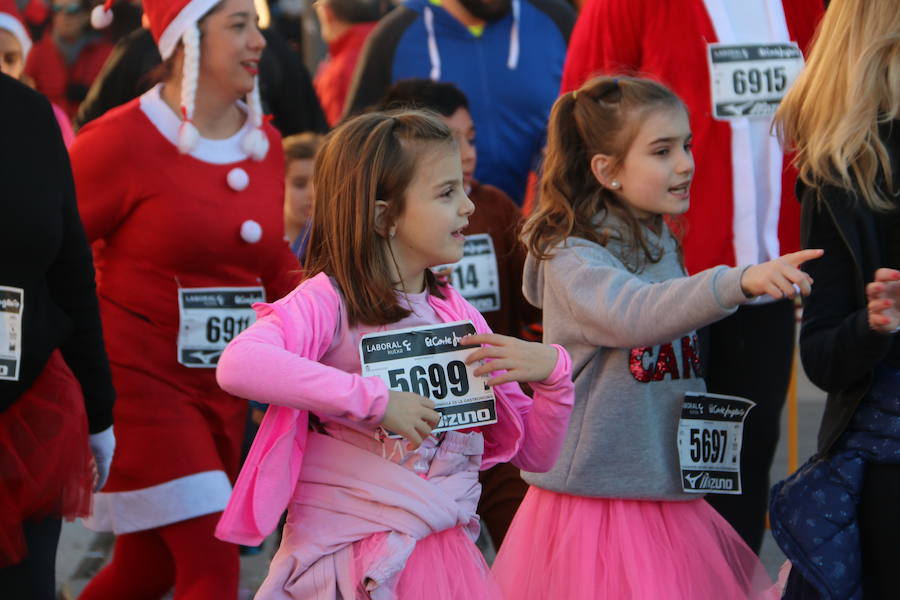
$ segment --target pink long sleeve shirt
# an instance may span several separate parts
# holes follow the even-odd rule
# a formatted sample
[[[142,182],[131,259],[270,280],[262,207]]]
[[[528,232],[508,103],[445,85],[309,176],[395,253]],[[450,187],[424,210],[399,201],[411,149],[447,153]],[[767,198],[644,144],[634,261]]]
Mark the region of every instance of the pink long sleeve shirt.
[[[321,274],[305,281],[280,301],[255,306],[259,320],[229,344],[218,363],[217,376],[220,387],[235,395],[270,405],[215,534],[223,540],[249,545],[259,544],[276,526],[279,518],[295,492],[307,438],[309,410],[323,419],[374,430],[382,420],[390,391],[379,377],[366,377],[320,362],[332,348],[344,314],[341,297],[327,275]],[[482,470],[504,461],[530,471],[545,471],[553,466],[563,441],[573,401],[570,358],[560,346],[556,368],[545,381],[533,384],[534,398],[527,397],[515,382],[496,386],[498,423],[483,428],[484,448]],[[490,333],[482,315],[450,286],[443,288],[445,298],[427,295],[427,302],[440,322],[472,320],[478,333]]]

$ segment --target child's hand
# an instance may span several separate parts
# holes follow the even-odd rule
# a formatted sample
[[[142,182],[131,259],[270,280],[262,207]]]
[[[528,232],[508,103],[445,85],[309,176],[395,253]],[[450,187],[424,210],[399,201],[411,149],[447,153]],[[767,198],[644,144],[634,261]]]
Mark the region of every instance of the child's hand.
[[[809,249],[784,255],[776,259],[746,268],[742,274],[740,283],[745,295],[751,297],[767,294],[777,299],[782,298],[793,298],[798,290],[804,296],[809,295],[813,281],[811,277],[798,268],[802,263],[821,257],[825,251],[820,249]]]
[[[893,333],[900,325],[900,278],[900,271],[886,268],[880,268],[875,272],[874,281],[865,286],[868,299],[868,318],[870,329],[882,333]]]
[[[536,382],[545,380],[554,371],[558,358],[558,350],[548,344],[528,342],[512,337],[496,334],[465,335],[461,340],[463,344],[490,344],[474,351],[466,358],[467,365],[486,358],[494,359],[480,366],[474,371],[475,375],[484,375],[497,370],[507,370],[504,374],[490,378],[487,383],[492,386],[511,381],[524,382]]]
[[[440,414],[434,410],[434,404],[431,400],[414,393],[390,390],[389,399],[381,425],[386,429],[400,435],[411,443],[413,449],[417,448],[430,434],[437,425],[440,419]]]

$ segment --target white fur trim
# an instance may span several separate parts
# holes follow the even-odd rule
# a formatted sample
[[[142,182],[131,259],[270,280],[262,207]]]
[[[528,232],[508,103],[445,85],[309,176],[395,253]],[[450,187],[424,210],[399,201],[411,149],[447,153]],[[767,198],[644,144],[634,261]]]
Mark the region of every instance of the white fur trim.
[[[245,135],[253,128],[249,118],[247,118],[244,127],[229,138],[219,140],[215,140],[199,137],[195,148],[189,153],[193,158],[207,163],[224,165],[246,161],[249,157],[242,147],[241,143]],[[158,84],[143,94],[140,98],[140,109],[162,136],[174,146],[178,147],[178,137],[182,121],[176,113],[161,99],[160,92],[162,85]],[[248,108],[241,102],[236,102],[239,109],[246,114]]]
[[[193,474],[141,489],[119,492],[104,492],[93,494],[93,514],[84,520],[84,526],[96,531],[112,531],[117,534],[122,534],[145,530],[224,510],[231,493],[231,485],[224,471],[207,471]]]
[[[246,242],[250,244],[257,243],[262,237],[263,230],[260,224],[253,220],[247,220],[242,223],[240,231],[241,238]]]
[[[768,164],[764,165],[768,175],[765,188],[770,196],[766,200],[766,209],[761,215],[757,204],[762,185],[755,180],[753,165],[753,153],[749,118],[730,120],[733,212],[732,226],[733,234],[733,247],[737,264],[755,264],[779,256],[778,226],[781,200],[781,176],[783,165],[783,153],[776,139],[768,140]],[[759,10],[767,10],[768,34],[762,42],[790,42],[789,32],[781,0],[765,0]],[[722,0],[704,0],[704,5],[713,25],[718,41],[722,43],[736,43],[736,34],[728,12]],[[767,119],[764,126],[768,129],[772,119]]]
[[[103,29],[108,27],[113,21],[113,14],[111,10],[106,10],[104,5],[98,5],[93,8],[91,12],[90,19],[91,25],[96,29]]]
[[[236,191],[242,191],[248,187],[249,183],[249,175],[243,168],[237,167],[230,170],[227,175],[226,178],[229,187]]]
[[[163,60],[171,56],[183,34],[190,26],[194,25],[210,10],[222,0],[192,0],[185,6],[163,31],[158,42],[158,47]]]
[[[14,35],[22,47],[23,64],[32,46],[32,42],[26,30],[20,21],[15,17],[7,13],[0,13],[0,28],[8,31]]]

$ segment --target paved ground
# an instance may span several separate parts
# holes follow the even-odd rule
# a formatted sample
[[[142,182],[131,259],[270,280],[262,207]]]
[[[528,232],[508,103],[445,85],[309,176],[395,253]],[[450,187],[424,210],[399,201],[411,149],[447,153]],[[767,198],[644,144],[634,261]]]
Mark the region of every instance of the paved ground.
[[[76,598],[91,577],[106,561],[112,541],[111,536],[95,534],[87,530],[78,522],[64,523],[57,564],[57,579],[61,598]],[[801,372],[798,383],[798,439],[799,458],[800,464],[814,452],[816,433],[824,405],[825,394],[810,383]],[[263,552],[254,556],[241,557],[241,599],[250,598],[263,579],[272,549],[273,539],[266,542]],[[767,532],[761,555],[768,571],[774,577],[785,558]],[[782,438],[772,470],[772,482],[785,478],[787,472],[786,415],[782,424]]]

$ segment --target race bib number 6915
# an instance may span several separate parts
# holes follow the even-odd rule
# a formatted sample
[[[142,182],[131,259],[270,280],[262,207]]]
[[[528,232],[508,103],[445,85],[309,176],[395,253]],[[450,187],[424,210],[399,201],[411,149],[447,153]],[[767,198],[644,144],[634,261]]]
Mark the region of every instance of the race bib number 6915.
[[[774,113],[783,97],[802,69],[804,64],[802,53],[796,43],[774,43],[770,44],[709,44],[709,59],[713,114],[715,118],[724,120],[748,117],[769,117]]]

